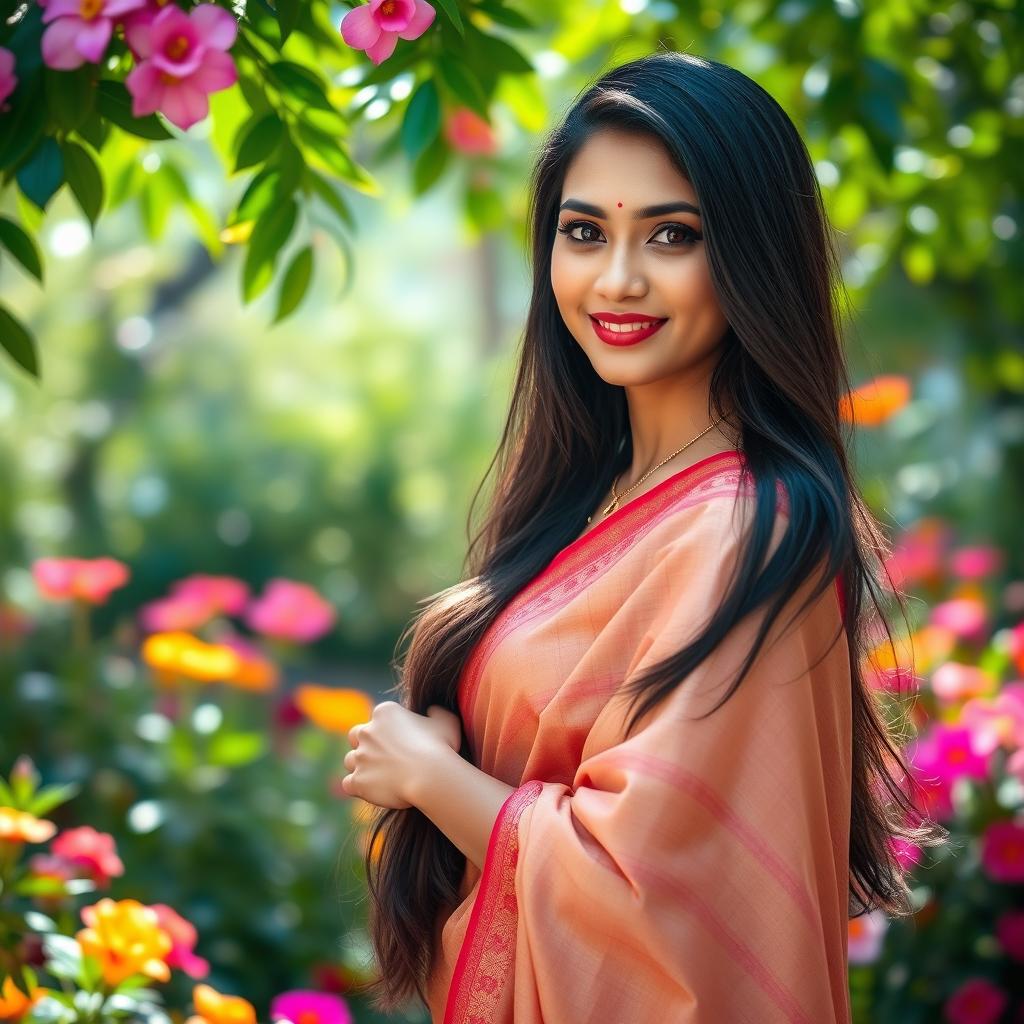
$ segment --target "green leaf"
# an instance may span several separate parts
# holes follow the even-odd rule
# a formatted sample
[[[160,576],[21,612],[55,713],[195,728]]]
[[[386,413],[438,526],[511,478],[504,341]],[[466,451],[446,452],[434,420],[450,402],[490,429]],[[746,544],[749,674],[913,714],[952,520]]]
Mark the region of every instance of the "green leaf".
[[[169,216],[175,204],[177,197],[172,177],[164,173],[162,166],[152,173],[145,175],[145,183],[139,194],[139,205],[145,231],[148,238],[153,241],[159,240],[164,234]]]
[[[73,798],[79,792],[80,786],[74,782],[60,785],[49,786],[37,792],[34,798],[27,808],[29,812],[37,816],[45,815],[51,810]]]
[[[283,319],[296,308],[304,297],[310,283],[313,266],[313,251],[311,246],[307,245],[294,256],[284,275],[280,290],[277,310],[272,323],[276,323]]]
[[[110,130],[110,124],[104,120],[94,108],[77,128],[77,134],[97,151],[101,151],[109,136]],[[95,86],[90,88],[95,98]]]
[[[326,110],[335,110],[327,97],[325,85],[319,77],[309,69],[293,62],[281,60],[270,65],[269,69],[271,76],[281,88],[303,103]]]
[[[16,173],[16,178],[22,193],[40,209],[45,210],[48,203],[64,181],[64,165],[60,148],[53,138],[45,138],[40,144],[26,163],[22,164]]]
[[[314,171],[307,168],[305,181],[319,197],[326,203],[349,228],[356,230],[355,219],[349,207],[342,197],[335,190],[332,185]]]
[[[97,106],[101,114],[116,125],[132,135],[151,140],[165,140],[173,137],[155,114],[137,118],[132,113],[132,97],[122,82],[104,79],[97,83]]]
[[[249,122],[238,146],[234,172],[264,162],[281,142],[285,129],[279,117],[274,113],[269,113],[258,119]]]
[[[301,8],[301,0],[277,0],[276,9],[282,44],[286,41],[288,37],[298,24]]]
[[[105,188],[102,173],[99,165],[90,152],[76,142],[65,140],[60,147],[64,160],[65,174],[69,185],[84,214],[94,227],[103,206]]]
[[[253,177],[242,196],[228,224],[235,224],[257,219],[273,202],[275,198],[281,191],[279,187],[281,176],[280,170],[273,168],[264,168]]]
[[[532,74],[536,71],[529,60],[517,49],[506,41],[495,36],[480,32],[474,31],[481,55],[488,66],[498,71]]]
[[[264,291],[271,281],[276,257],[287,241],[295,225],[298,210],[294,199],[290,198],[275,203],[258,218],[250,238],[242,275],[244,301],[248,302]]]
[[[35,240],[16,223],[4,216],[0,216],[0,244],[31,274],[42,284],[43,281],[42,257]]]
[[[42,937],[44,955],[47,961],[47,971],[59,978],[74,980],[78,978],[83,966],[83,957],[81,949],[78,943],[73,937],[61,934],[48,934]]]
[[[66,132],[79,128],[85,119],[93,110],[96,97],[95,79],[96,65],[86,64],[76,70],[60,71],[48,67],[43,69],[43,77],[47,106],[58,127]]]
[[[335,139],[306,124],[300,123],[297,127],[298,136],[307,145],[309,154],[314,157],[318,163],[355,187],[368,194],[375,195],[379,193],[379,187],[375,179],[362,167],[353,160],[345,148]]]
[[[38,360],[35,339],[27,329],[4,307],[0,305],[0,345],[18,365],[35,378],[39,378]]]
[[[459,101],[473,110],[481,116],[489,120],[488,101],[481,84],[476,76],[466,65],[446,54],[442,54],[437,61],[442,80]]]
[[[402,146],[410,160],[414,160],[433,140],[437,136],[440,126],[440,104],[436,85],[430,78],[420,83],[414,92],[406,108],[400,130]]]
[[[478,0],[476,5],[479,10],[496,22],[515,29],[528,30],[535,30],[537,26],[527,18],[518,12],[506,7],[494,0]]]
[[[208,755],[210,763],[223,766],[237,766],[249,763],[261,756],[266,748],[266,740],[264,734],[257,732],[239,733],[220,733],[211,740]]]
[[[437,136],[416,161],[413,170],[413,186],[414,194],[418,196],[423,194],[439,179],[448,163],[451,151],[441,136]]]
[[[465,27],[456,0],[437,0],[438,4],[441,8],[459,34],[464,36],[465,32]]]

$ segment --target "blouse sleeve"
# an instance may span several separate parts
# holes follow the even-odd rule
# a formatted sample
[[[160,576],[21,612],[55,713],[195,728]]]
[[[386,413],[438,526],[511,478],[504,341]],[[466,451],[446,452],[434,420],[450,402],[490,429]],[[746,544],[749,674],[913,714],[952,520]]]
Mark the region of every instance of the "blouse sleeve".
[[[851,792],[851,701],[848,650],[835,587],[830,586],[786,629],[786,625],[813,585],[809,580],[782,610],[745,679],[723,706],[700,721],[735,677],[764,617],[763,608],[739,623],[710,657],[624,737],[629,701],[616,693],[590,733],[572,784],[527,780],[506,799],[495,821],[470,922],[449,992],[444,1024],[476,1024],[511,1020],[528,1024],[636,1024],[655,1020],[684,1024],[820,1024],[849,1021],[847,966],[849,816]],[[686,645],[724,594],[738,553],[736,533],[716,538],[717,551],[699,536],[673,543],[633,597],[650,603],[652,622],[626,680]]]

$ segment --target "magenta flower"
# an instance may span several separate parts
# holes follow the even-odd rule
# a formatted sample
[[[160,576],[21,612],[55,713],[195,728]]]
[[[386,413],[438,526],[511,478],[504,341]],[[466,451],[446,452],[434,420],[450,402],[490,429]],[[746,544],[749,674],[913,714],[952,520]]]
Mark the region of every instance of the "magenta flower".
[[[946,1002],[943,1011],[945,1020],[951,1024],[994,1024],[1000,1017],[1008,1002],[1008,996],[1004,990],[985,978],[975,977],[967,980],[954,992]]]
[[[243,611],[250,596],[249,588],[244,582],[234,577],[196,574],[184,578],[172,586],[172,593],[176,598],[185,596],[202,600],[214,609],[215,614],[237,615]]]
[[[207,960],[195,954],[194,949],[198,938],[196,928],[167,904],[150,904],[157,915],[159,925],[172,940],[172,950],[163,958],[171,969],[179,969],[193,978],[204,978],[209,974],[210,966]]]
[[[51,557],[39,559],[32,565],[32,574],[42,595],[52,600],[80,599],[92,604],[105,604],[111,591],[125,584],[130,576],[126,565],[112,558],[107,557],[88,559]]]
[[[86,62],[99,63],[105,52],[111,36],[115,20],[144,4],[145,0],[47,0],[42,20],[49,26],[43,34],[41,45],[43,60],[50,67],[58,69],[74,69]]]
[[[982,834],[981,851],[981,863],[989,877],[998,882],[1012,884],[1024,883],[1024,826],[1011,820],[993,822]]]
[[[1004,562],[1003,554],[1000,549],[989,545],[978,545],[955,550],[950,557],[950,567],[953,574],[963,579],[982,579],[994,574],[1002,569]]]
[[[1009,958],[1024,963],[1024,910],[1007,910],[996,920],[995,931],[997,940]]]
[[[971,733],[969,729],[939,722],[907,744],[905,752],[909,764],[917,780],[923,788],[929,814],[940,821],[953,814],[952,791],[954,783],[961,778],[982,780],[988,777],[988,758],[975,753],[970,744]]]
[[[898,836],[891,836],[887,842],[904,874],[921,861],[923,852],[921,847]]]
[[[294,990],[280,994],[272,1000],[270,1011],[271,1022],[288,1021],[294,1024],[353,1024],[354,1019],[345,1001],[338,995],[310,990]]]
[[[219,615],[237,615],[243,611],[250,595],[248,585],[234,577],[195,574],[173,584],[169,596],[144,604],[139,611],[140,625],[149,632],[183,631],[194,632]]]
[[[234,43],[237,33],[237,22],[231,14],[212,3],[202,3],[187,13],[170,3],[149,20],[139,17],[125,30],[128,43],[139,62],[124,81],[133,98],[133,115],[139,117],[159,111],[183,131],[206,117],[209,111],[208,94],[231,87],[238,79],[237,69],[227,50]]]
[[[425,0],[371,0],[367,4],[356,7],[346,14],[340,24],[341,35],[347,44],[356,49],[364,50],[374,64],[380,64],[393,53],[399,37],[410,41],[423,34],[433,21],[436,13],[434,7]]]
[[[889,920],[884,911],[877,909],[848,920],[848,959],[850,964],[869,964],[877,960],[881,952],[885,936],[889,926]]]
[[[1006,683],[1002,690],[990,699],[982,697],[966,701],[960,713],[959,723],[971,731],[971,746],[976,753],[984,755],[991,754],[998,746],[1012,751],[1024,745],[1024,682]]]
[[[941,699],[948,702],[961,701],[984,696],[995,685],[995,681],[979,667],[952,661],[948,661],[941,665],[933,672],[930,683],[932,692]]]
[[[933,624],[950,630],[960,638],[973,642],[983,641],[988,634],[988,615],[984,602],[974,597],[964,597],[949,600],[936,605],[931,612],[929,621]]]
[[[310,586],[284,579],[273,579],[268,584],[263,594],[249,606],[246,621],[250,628],[259,633],[280,639],[301,643],[313,641],[328,631],[335,621],[335,610]]]
[[[51,842],[51,852],[72,864],[89,877],[100,887],[108,887],[111,878],[124,875],[124,866],[116,851],[113,835],[99,832],[90,826],[84,826],[64,831]]]
[[[4,103],[14,90],[19,78],[14,74],[15,58],[12,51],[0,46],[0,106]]]

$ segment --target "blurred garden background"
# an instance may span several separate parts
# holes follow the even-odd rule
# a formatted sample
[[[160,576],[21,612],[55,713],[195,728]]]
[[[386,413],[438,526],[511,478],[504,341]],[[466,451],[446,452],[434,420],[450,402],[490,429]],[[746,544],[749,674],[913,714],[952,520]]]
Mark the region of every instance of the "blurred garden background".
[[[746,0],[729,6],[661,0],[444,0],[330,4],[317,0],[212,4],[147,0],[6,1],[0,31],[0,784],[0,1020],[338,1024],[381,1020],[358,994],[374,970],[365,935],[364,810],[339,790],[347,733],[394,685],[395,641],[423,598],[460,578],[471,502],[497,442],[528,296],[524,181],[541,137],[576,93],[608,66],[665,47],[730,62],[769,89],[802,128],[839,238],[853,310],[848,336],[857,468],[864,493],[893,540],[890,574],[912,596],[908,628],[871,662],[879,697],[895,720],[952,842],[939,850],[899,849],[912,878],[916,915],[892,923],[877,913],[850,921],[850,977],[857,1022],[1020,1024],[1024,1017],[1024,375],[1020,167],[1024,165],[1024,33],[1013,1],[912,3],[908,0]]]

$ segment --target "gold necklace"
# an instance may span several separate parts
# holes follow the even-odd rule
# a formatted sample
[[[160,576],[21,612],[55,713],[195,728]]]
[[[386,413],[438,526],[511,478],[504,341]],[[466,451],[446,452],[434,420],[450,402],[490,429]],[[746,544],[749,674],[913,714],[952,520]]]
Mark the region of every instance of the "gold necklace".
[[[602,515],[608,515],[617,508],[619,501],[638,486],[655,471],[684,450],[709,431],[720,422],[721,418],[712,423],[692,439],[649,470],[635,483],[620,495],[616,493],[616,486],[619,474],[613,479],[612,488],[613,500],[602,511]],[[587,522],[591,523],[592,515],[587,517]]]

